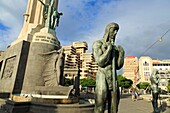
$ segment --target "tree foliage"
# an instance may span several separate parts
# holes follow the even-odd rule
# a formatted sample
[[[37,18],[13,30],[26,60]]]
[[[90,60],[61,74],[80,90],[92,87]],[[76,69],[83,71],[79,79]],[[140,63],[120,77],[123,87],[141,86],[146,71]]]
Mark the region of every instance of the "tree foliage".
[[[80,84],[82,87],[93,86],[97,83],[96,82],[94,79],[90,78],[83,78],[85,79],[80,79]]]
[[[67,78],[65,78],[65,86],[68,86],[73,85],[72,80]]]
[[[149,88],[151,87],[150,84],[151,83],[146,82],[142,82],[138,84],[137,83],[137,87],[140,89],[144,89]]]
[[[169,93],[170,91],[170,80],[168,80],[168,84],[167,89]]]
[[[132,86],[133,82],[132,80],[126,78],[121,75],[118,75],[118,83],[119,87],[126,88],[130,88]]]

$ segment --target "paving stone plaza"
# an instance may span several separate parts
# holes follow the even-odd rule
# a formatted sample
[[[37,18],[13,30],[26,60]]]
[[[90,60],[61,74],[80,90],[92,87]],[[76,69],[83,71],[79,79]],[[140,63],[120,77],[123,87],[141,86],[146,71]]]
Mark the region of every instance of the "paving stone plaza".
[[[152,113],[153,109],[152,107],[152,103],[148,101],[144,100],[133,101],[131,100],[131,96],[126,96],[128,97],[122,97],[120,101],[119,110],[119,112],[117,113]],[[162,113],[170,113],[170,105],[169,107],[165,107],[162,109],[164,109]]]
[[[151,102],[147,101],[148,100],[143,100],[133,101],[131,100],[131,96],[129,95],[127,96],[122,96],[120,102],[119,108],[119,112],[117,113],[152,113],[152,106]],[[162,112],[159,113],[170,113],[170,106],[166,106],[165,108],[164,106]],[[0,109],[0,113],[7,113],[5,112]],[[104,112],[107,113],[107,110]]]

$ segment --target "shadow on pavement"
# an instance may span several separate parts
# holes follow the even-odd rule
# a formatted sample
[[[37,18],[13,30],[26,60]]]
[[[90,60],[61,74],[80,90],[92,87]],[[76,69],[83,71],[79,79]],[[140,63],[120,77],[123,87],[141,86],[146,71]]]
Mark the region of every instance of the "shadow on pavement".
[[[131,97],[131,94],[124,94],[120,95],[120,98],[127,98]]]
[[[170,110],[170,106],[165,105],[167,104],[162,103],[162,105],[160,105],[159,109],[159,113],[166,112],[169,108]]]

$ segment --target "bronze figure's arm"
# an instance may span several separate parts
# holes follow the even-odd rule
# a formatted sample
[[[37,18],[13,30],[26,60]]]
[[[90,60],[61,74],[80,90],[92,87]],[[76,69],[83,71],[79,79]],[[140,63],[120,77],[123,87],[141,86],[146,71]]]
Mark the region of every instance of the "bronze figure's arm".
[[[118,70],[122,68],[124,63],[124,55],[125,53],[123,48],[119,45],[117,46],[115,46],[115,51],[116,57],[115,55],[116,61],[115,59],[116,63],[115,61],[116,69]]]
[[[150,80],[152,84],[156,84],[157,85],[159,83],[160,79],[160,75],[158,74],[158,70],[157,69],[153,69],[150,79]]]
[[[95,59],[95,60],[98,64],[100,67],[105,67],[108,63],[110,59],[112,49],[112,45],[110,44],[109,43],[105,51],[102,50],[102,42],[98,42],[100,41],[96,42],[93,44],[93,51]]]

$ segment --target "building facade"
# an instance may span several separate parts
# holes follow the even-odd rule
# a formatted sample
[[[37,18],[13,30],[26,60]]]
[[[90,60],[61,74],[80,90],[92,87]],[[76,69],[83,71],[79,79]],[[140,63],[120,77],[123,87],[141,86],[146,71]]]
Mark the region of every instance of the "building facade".
[[[80,54],[85,53],[86,53],[86,50],[88,50],[88,46],[86,42],[73,42],[73,46],[76,50],[76,53]]]
[[[161,60],[155,59],[157,60],[152,59],[148,56],[142,56],[141,58],[140,56],[139,64],[140,70],[139,72],[141,73],[139,73],[141,77],[140,82],[149,82],[150,84],[150,76],[152,73],[153,68],[158,69],[158,71],[160,75],[161,79],[159,83],[159,87],[164,90],[167,90],[168,80],[170,80],[170,60]]]
[[[81,78],[87,78],[88,77],[95,78],[96,73],[97,71],[95,70],[99,69],[96,67],[98,67],[94,60],[94,57],[92,52],[87,52],[89,53],[83,53],[81,57],[82,65],[81,69],[80,67],[81,73],[80,71]]]
[[[64,50],[65,55],[64,70],[64,75],[66,78],[73,79],[78,75],[79,68],[79,64],[80,60],[79,56],[76,52],[76,49],[72,46],[62,46],[62,47]]]
[[[158,69],[161,79],[159,85],[160,88],[164,90],[167,90],[168,80],[170,80],[170,60],[154,60],[152,59],[148,56],[141,56],[138,61],[138,58],[134,56],[126,56],[124,60],[123,72],[123,76],[127,78],[132,80],[134,84],[135,85],[141,82],[146,82],[150,83],[150,77],[152,73],[153,68]]]
[[[137,84],[139,76],[138,78],[139,73],[138,75],[139,72],[138,67],[138,58],[134,56],[126,56],[124,60],[123,72],[123,76],[127,78],[127,79],[131,79],[133,81],[134,85]]]
[[[152,63],[153,65],[152,60],[149,56],[142,56],[141,58],[140,56],[139,63],[139,70],[140,82],[150,82],[150,76],[152,72],[153,67]]]
[[[168,84],[168,80],[170,80],[170,60],[153,60],[153,68],[155,68],[159,70],[159,75],[160,73],[161,80],[159,84],[159,87],[161,87],[161,89],[167,90],[167,87],[166,87]]]
[[[91,53],[93,52],[86,52],[86,51],[88,48],[88,46],[86,42],[72,42],[74,43],[70,46],[63,46],[64,51],[65,55],[65,62],[64,71],[65,77],[71,79],[75,77],[79,70],[80,72],[80,79],[91,77],[91,78],[95,78],[98,68],[98,65],[95,63],[93,54]]]

